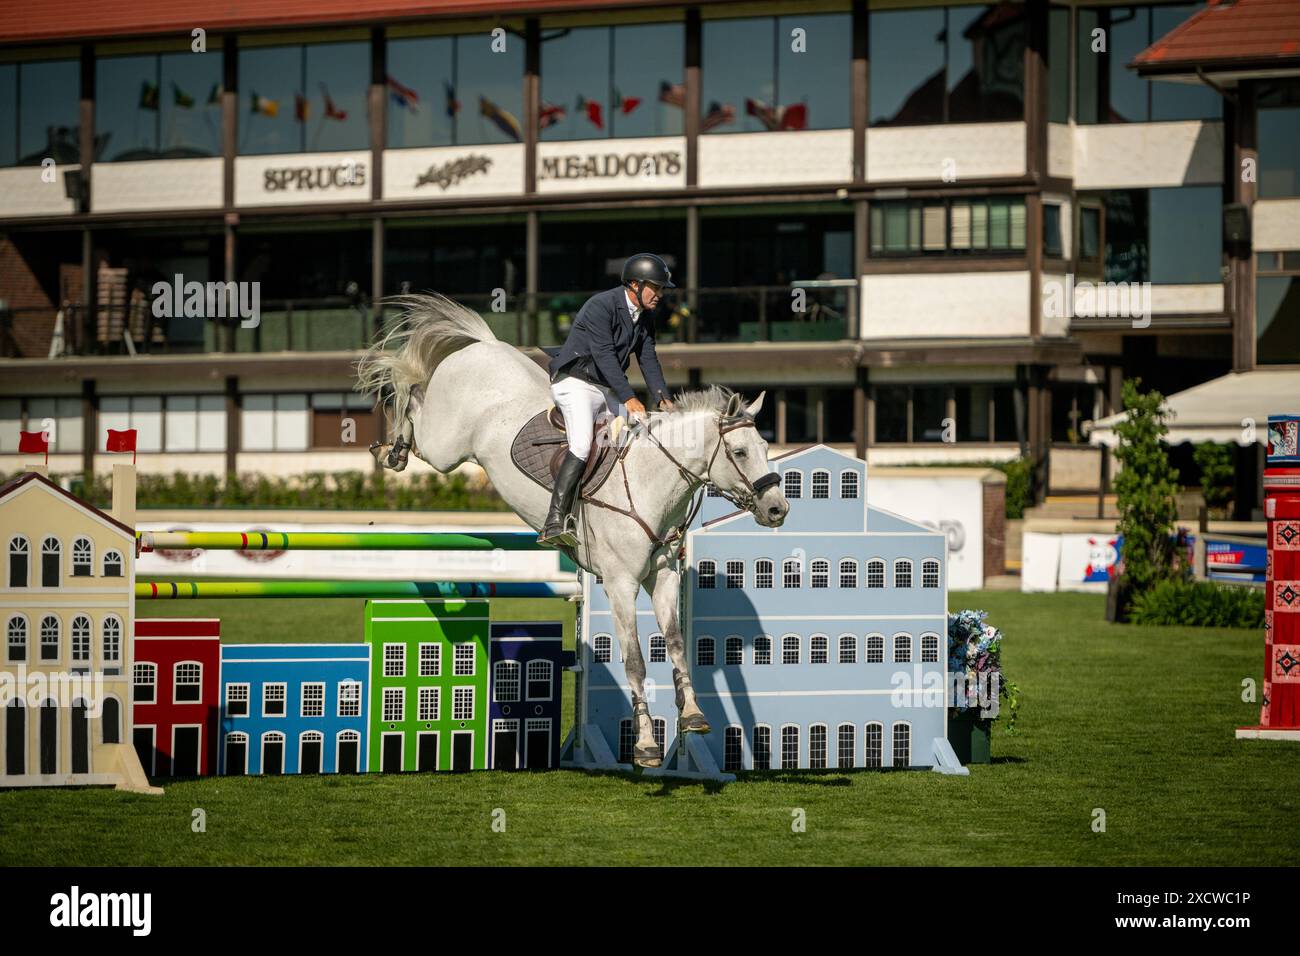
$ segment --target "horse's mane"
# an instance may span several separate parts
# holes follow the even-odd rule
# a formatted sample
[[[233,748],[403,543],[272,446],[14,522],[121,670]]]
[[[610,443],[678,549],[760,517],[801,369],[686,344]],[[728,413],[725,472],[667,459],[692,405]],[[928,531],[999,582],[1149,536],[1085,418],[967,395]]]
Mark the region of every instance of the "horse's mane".
[[[718,385],[710,385],[703,388],[679,391],[672,398],[675,407],[670,411],[651,412],[651,419],[671,419],[673,416],[704,412],[725,416],[736,393],[727,387]],[[742,399],[739,404],[740,414],[744,414],[745,404]]]

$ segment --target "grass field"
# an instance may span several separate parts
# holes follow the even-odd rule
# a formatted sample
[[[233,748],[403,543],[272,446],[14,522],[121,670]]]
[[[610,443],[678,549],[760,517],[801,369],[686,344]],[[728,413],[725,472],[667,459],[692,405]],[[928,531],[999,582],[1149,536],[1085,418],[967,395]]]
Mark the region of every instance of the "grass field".
[[[967,779],[926,772],[841,771],[744,774],[735,784],[721,785],[574,772],[332,777],[213,778],[167,784],[163,798],[96,790],[0,791],[0,864],[84,865],[213,864],[638,864],[1295,865],[1300,858],[1293,822],[1300,803],[1300,744],[1234,740],[1234,727],[1257,722],[1259,704],[1242,702],[1242,680],[1262,678],[1261,633],[1106,625],[1100,596],[982,592],[950,594],[951,608],[983,607],[1006,635],[1003,666],[1024,690],[1019,730],[1011,737],[995,724],[992,765],[972,767]],[[264,640],[356,640],[360,630],[361,602],[255,600],[139,606],[149,616],[221,616],[227,640],[246,641],[259,628]],[[193,809],[206,811],[206,833],[191,832]],[[791,832],[795,808],[806,813],[806,833]],[[1094,810],[1105,812],[1105,832],[1093,832]],[[491,827],[496,809],[504,811],[505,832]]]

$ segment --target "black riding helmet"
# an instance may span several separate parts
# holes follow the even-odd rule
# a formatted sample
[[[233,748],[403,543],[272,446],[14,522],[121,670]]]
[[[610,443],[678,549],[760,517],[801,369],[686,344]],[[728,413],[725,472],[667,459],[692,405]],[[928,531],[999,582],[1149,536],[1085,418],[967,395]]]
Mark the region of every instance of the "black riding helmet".
[[[634,281],[641,281],[654,283],[665,289],[676,288],[671,279],[671,273],[663,259],[656,255],[648,253],[639,253],[627,259],[623,267],[621,281],[625,286]]]

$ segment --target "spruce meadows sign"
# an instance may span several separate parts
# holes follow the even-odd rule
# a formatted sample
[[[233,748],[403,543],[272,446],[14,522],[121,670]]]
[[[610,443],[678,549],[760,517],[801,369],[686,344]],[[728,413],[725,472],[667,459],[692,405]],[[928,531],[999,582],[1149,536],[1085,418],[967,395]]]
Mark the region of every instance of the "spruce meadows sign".
[[[685,186],[685,143],[683,137],[660,137],[609,142],[590,152],[568,142],[544,143],[538,144],[537,167],[538,190],[544,192],[569,192],[594,189],[629,191],[648,189],[681,188]]]

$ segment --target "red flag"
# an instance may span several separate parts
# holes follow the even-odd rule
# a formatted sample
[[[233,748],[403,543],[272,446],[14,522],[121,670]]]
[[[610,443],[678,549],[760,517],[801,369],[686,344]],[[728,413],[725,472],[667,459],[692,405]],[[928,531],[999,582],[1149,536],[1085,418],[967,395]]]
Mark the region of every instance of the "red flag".
[[[587,99],[579,94],[577,104],[577,108],[585,113],[589,121],[598,129],[603,129],[603,123],[602,108],[599,102]]]
[[[322,82],[320,84],[325,104],[325,112],[326,118],[341,121],[345,121],[348,115],[347,111],[340,108],[336,105],[329,95],[326,85]]]
[[[41,431],[35,432],[20,431],[19,447],[18,452],[23,453],[44,452],[45,462],[48,466],[49,443],[45,432]]]
[[[299,93],[295,93],[295,119],[300,122],[305,122],[309,119],[310,111],[310,106],[309,102],[305,96]]]
[[[106,446],[106,451],[112,453],[123,453],[129,450],[133,455],[133,465],[136,461],[137,439],[137,429],[131,429],[121,430],[107,429],[108,435]]]
[[[803,130],[807,128],[807,105],[803,103],[796,103],[785,107],[780,118],[780,130]]]

